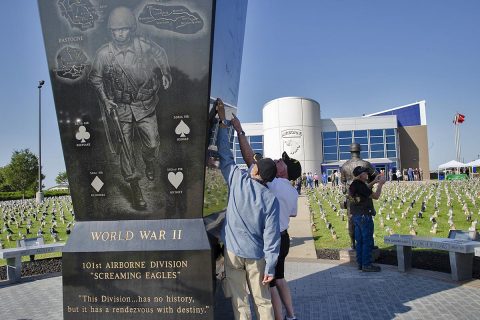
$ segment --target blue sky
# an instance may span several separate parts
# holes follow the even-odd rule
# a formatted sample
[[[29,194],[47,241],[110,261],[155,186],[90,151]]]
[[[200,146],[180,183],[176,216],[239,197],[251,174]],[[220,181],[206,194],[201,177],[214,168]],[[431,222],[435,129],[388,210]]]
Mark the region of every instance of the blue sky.
[[[250,0],[247,17],[238,113],[243,122],[261,121],[263,105],[269,100],[284,96],[301,96],[315,99],[321,104],[321,118],[357,116],[395,107],[426,99],[431,169],[455,157],[453,117],[456,112],[466,114],[466,122],[461,126],[462,156],[466,162],[476,159],[480,153],[477,125],[480,103],[480,0],[404,0],[400,1],[372,0],[359,1],[353,0]],[[0,79],[1,111],[0,167],[8,164],[13,150],[27,148],[38,153],[38,80],[47,80],[42,93],[42,159],[47,187],[53,185],[57,172],[65,170],[39,21],[37,6],[34,0],[2,0],[0,37],[3,41],[0,56],[2,75]]]

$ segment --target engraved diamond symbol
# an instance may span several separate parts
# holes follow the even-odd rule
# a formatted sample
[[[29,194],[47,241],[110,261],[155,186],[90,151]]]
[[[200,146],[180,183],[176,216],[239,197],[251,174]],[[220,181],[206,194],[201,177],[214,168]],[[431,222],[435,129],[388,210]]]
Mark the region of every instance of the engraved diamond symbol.
[[[94,180],[93,180],[91,184],[94,189],[98,192],[100,191],[104,184],[102,180],[97,176],[96,176]]]

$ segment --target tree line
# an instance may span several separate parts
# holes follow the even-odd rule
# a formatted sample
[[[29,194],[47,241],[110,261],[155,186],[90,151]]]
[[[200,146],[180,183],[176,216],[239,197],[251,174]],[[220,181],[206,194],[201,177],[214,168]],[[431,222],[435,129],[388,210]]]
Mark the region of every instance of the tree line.
[[[22,196],[25,197],[26,192],[38,190],[38,166],[39,164],[38,157],[28,149],[24,149],[20,150],[15,150],[13,153],[9,164],[3,167],[0,167],[0,192],[21,192]],[[56,182],[59,184],[68,184],[67,173],[63,171],[57,175]],[[42,182],[46,177],[42,173],[41,178]]]

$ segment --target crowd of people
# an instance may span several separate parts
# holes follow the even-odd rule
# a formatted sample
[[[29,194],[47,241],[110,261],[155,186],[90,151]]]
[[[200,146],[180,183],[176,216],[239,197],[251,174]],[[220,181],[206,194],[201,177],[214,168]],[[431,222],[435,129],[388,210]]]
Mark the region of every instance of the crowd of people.
[[[394,168],[390,170],[389,174],[390,180],[395,181],[420,181],[424,180],[423,174],[423,170],[420,168],[413,168],[409,167],[411,168],[401,170],[399,169]]]
[[[329,176],[325,171],[320,174],[316,173],[308,172],[304,172],[295,182],[295,187],[300,195],[302,189],[311,189],[319,187],[320,183],[324,186],[331,184],[331,186],[336,187],[340,186],[340,173],[338,170],[334,170]],[[383,169],[382,169],[377,172],[385,175],[387,181],[423,181],[424,179],[423,170],[420,168],[411,168],[400,170],[402,169],[392,168],[388,170],[388,176]]]

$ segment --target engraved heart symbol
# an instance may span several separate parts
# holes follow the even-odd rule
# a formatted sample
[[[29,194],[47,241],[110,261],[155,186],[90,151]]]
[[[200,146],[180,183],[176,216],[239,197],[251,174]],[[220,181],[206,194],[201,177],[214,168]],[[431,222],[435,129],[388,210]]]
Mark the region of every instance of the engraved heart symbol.
[[[176,189],[178,189],[178,186],[182,183],[183,179],[183,174],[182,172],[178,172],[174,173],[175,172],[169,172],[168,175],[168,179],[170,182],[175,188]]]

